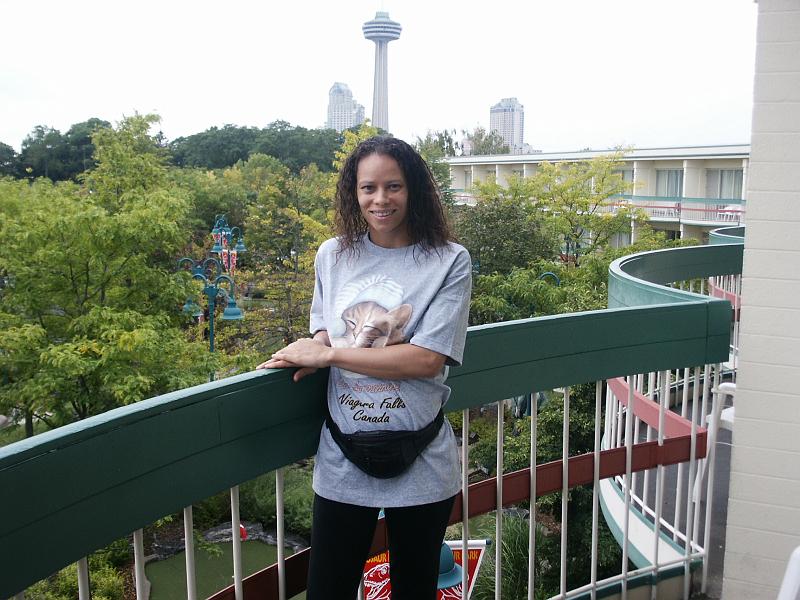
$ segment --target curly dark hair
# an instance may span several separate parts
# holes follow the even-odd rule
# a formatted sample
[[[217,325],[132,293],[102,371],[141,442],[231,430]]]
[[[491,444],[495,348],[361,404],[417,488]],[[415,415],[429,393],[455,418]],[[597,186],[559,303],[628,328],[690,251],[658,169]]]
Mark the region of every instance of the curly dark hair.
[[[425,253],[443,246],[452,239],[451,232],[444,211],[439,190],[432,173],[426,162],[414,148],[402,140],[389,136],[376,136],[361,142],[347,158],[340,172],[336,193],[335,208],[335,229],[340,241],[340,252],[358,253],[357,244],[368,229],[367,224],[361,213],[357,197],[357,170],[359,162],[369,155],[376,154],[389,156],[397,162],[404,175],[408,193],[408,229],[411,243],[417,245]]]

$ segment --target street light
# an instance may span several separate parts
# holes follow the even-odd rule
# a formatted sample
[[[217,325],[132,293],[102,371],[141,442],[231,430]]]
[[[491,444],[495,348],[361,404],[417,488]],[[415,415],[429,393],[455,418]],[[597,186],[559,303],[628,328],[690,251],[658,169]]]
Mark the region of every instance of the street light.
[[[221,318],[223,320],[242,320],[244,316],[242,311],[237,305],[235,299],[235,282],[229,275],[222,273],[223,267],[219,260],[215,258],[208,258],[201,262],[185,257],[178,260],[178,266],[191,271],[193,279],[199,280],[204,284],[202,292],[208,299],[209,321],[209,340],[210,352],[214,353],[214,323],[217,295],[227,296],[227,302]],[[195,317],[200,316],[204,313],[193,299],[187,299],[182,311]],[[225,291],[223,284],[228,284],[229,291]]]
[[[223,269],[232,273],[235,271],[238,254],[246,252],[243,235],[239,227],[229,227],[226,219],[226,215],[222,214],[215,215],[215,222],[211,232],[214,243],[211,252],[219,255]],[[234,237],[237,240],[234,246],[233,242]]]

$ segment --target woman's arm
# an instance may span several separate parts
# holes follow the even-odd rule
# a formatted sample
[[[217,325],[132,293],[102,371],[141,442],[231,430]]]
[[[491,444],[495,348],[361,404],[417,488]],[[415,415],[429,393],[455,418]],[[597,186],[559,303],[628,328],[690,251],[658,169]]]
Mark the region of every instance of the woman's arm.
[[[385,379],[407,379],[435,377],[444,366],[446,357],[436,352],[408,343],[394,345],[381,348],[336,348],[327,346],[315,336],[315,339],[301,339],[275,353],[270,359],[257,368],[274,368],[301,367],[294,377],[296,381],[319,368],[334,366],[373,377]]]

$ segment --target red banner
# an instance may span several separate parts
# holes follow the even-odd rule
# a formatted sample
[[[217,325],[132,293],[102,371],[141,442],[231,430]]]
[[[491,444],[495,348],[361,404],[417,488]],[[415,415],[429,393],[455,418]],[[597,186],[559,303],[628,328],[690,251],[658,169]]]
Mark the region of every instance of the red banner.
[[[369,559],[366,563],[364,569],[364,600],[391,600],[391,592],[389,558],[389,552],[387,551]],[[473,590],[476,576],[481,565],[486,549],[486,540],[469,540],[468,545],[468,600]],[[438,590],[437,600],[462,600],[462,583],[460,582],[452,587]],[[455,563],[462,565],[462,544],[460,540],[446,542],[452,550]]]

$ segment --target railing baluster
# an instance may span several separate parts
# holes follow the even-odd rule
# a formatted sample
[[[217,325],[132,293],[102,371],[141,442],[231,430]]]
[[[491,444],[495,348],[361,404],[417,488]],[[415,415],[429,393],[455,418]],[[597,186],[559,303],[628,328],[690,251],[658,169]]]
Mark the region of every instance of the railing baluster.
[[[501,600],[502,568],[502,520],[503,474],[504,422],[504,400],[497,402],[497,427],[496,450],[496,473],[497,477],[496,494],[496,523],[495,572],[495,596],[496,600]]]
[[[537,449],[537,431],[538,411],[537,392],[531,392],[530,455],[530,488],[529,511],[529,540],[528,549],[529,553],[528,562],[528,600],[534,600],[535,584],[535,566],[536,562],[535,558],[536,542],[536,481]]]
[[[598,552],[599,530],[599,498],[600,448],[601,440],[600,431],[603,382],[597,380],[595,391],[595,427],[594,450],[593,479],[592,520],[591,573],[590,577],[591,589],[591,596],[592,600],[596,599],[597,583],[597,568]]]
[[[145,564],[143,542],[143,530],[139,529],[133,532],[134,562],[135,584],[136,600],[148,600],[149,595],[146,592]]]
[[[673,521],[673,525],[675,529],[673,533],[673,540],[677,540],[677,534],[679,523],[681,519],[682,503],[682,492],[684,465],[683,463],[678,463],[675,499],[675,508]],[[685,368],[683,380],[681,416],[685,418],[687,414],[688,404],[688,390],[689,368]],[[687,504],[687,511],[689,509]]]
[[[653,555],[654,583],[651,589],[651,598],[655,600],[658,595],[659,549],[663,502],[664,474],[664,468],[663,464],[659,464],[656,469],[655,513],[654,518],[654,540]],[[657,437],[659,450],[663,450],[664,443],[665,415],[668,408],[668,397],[666,393],[661,393],[659,400],[658,433]],[[686,383],[686,372],[684,375],[684,386]]]
[[[615,447],[620,447],[622,444],[622,439],[623,425],[622,421],[623,417],[623,409],[622,404],[618,398],[617,402],[616,421],[617,419],[616,428],[616,442]]]
[[[79,600],[91,600],[91,595],[90,591],[88,562],[86,556],[77,561],[77,570],[78,584]]]
[[[191,505],[183,509],[184,525],[185,559],[186,582],[187,588],[187,600],[197,600],[196,585],[195,556],[194,549],[193,524],[193,510]]]
[[[629,528],[631,496],[631,491],[630,487],[632,478],[632,449],[633,445],[632,432],[634,396],[633,376],[627,376],[628,392],[628,399],[625,418],[626,469],[624,482],[625,490],[625,495],[624,499],[625,507],[625,512],[623,532],[623,556],[622,560],[623,566],[622,599],[627,600],[627,580],[629,549]]]
[[[706,417],[706,411],[710,392],[712,385],[711,365],[706,364],[704,367],[702,402],[700,411],[696,421],[699,427],[703,425]],[[701,477],[696,476],[697,481],[693,482],[694,488],[693,493],[691,497],[694,504],[692,539],[699,540],[700,512],[700,499],[702,484]],[[703,473],[705,468],[706,458],[697,461],[699,472]]]
[[[566,593],[566,587],[567,571],[566,567],[567,555],[568,510],[569,476],[569,419],[570,387],[564,386],[563,407],[562,442],[562,486],[561,521],[560,592],[563,597]]]
[[[234,590],[236,600],[243,600],[243,583],[242,585],[243,574],[241,548],[240,518],[239,507],[239,487],[235,486],[230,489],[231,513],[231,523],[232,543]]]
[[[695,498],[694,510],[692,510],[693,489],[697,466],[696,454],[697,446],[697,428],[699,419],[703,419],[703,413],[698,418],[699,382],[699,366],[694,371],[695,381],[693,393],[691,425],[689,472],[686,496],[687,500],[686,529],[683,596],[684,600],[688,600],[690,592],[691,576],[691,565],[692,545],[696,537],[696,523],[699,518],[699,498]],[[709,369],[707,364],[704,371],[703,385],[704,389],[703,394],[705,398]]]
[[[469,409],[464,409],[462,415],[462,589],[465,593],[468,588],[468,571],[469,555],[468,551],[469,525],[468,463],[469,457]]]
[[[716,445],[720,414],[724,396],[719,390],[720,381],[721,365],[717,363],[714,381],[714,389],[712,397],[712,420],[708,433],[707,470],[708,478],[707,485],[705,519],[703,537],[703,545],[705,550],[703,558],[701,593],[705,594],[707,590],[708,567],[711,548],[710,539],[711,518],[713,503]]]
[[[656,373],[651,371],[648,375],[648,398],[652,401],[654,401],[656,389],[655,390],[656,382]],[[643,504],[647,505],[649,494],[649,480],[652,469],[647,469],[644,473],[644,483],[642,497]],[[648,425],[646,425],[646,441],[648,442],[652,441],[652,437],[653,433],[652,428]]]
[[[280,468],[276,470],[276,498],[277,542],[278,546],[277,551],[278,579],[279,600],[286,600],[286,578],[285,555],[285,529],[284,506],[284,468]]]

